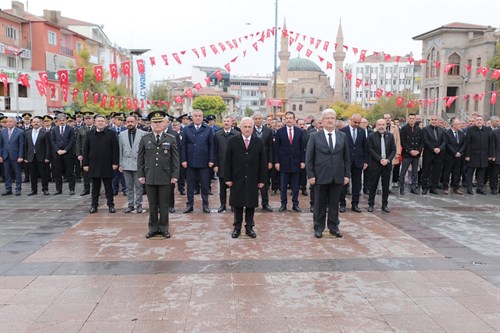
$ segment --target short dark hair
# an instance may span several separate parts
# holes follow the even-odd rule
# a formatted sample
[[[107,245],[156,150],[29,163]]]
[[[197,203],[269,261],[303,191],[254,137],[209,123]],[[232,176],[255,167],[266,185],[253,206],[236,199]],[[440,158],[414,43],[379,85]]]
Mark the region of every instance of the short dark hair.
[[[286,115],[291,114],[295,120],[295,116],[294,112],[290,111],[287,111],[285,114],[285,118],[286,116]]]
[[[409,116],[416,116],[416,114],[414,113],[409,113],[408,117]]]

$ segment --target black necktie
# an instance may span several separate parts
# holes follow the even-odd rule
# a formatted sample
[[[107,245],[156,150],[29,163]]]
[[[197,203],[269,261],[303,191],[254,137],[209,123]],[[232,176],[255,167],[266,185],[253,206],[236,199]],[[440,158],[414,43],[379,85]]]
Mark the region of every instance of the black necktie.
[[[332,137],[332,133],[328,133],[328,141],[330,149],[333,150],[333,144]]]
[[[134,131],[130,131],[128,132],[129,136],[129,139],[130,147],[134,146],[133,145],[134,140],[134,136],[135,132]]]
[[[434,127],[434,135],[437,142],[438,140],[437,127]]]
[[[455,131],[454,133],[455,139],[457,144],[459,144],[458,132]]]
[[[158,133],[156,136],[156,144],[158,145],[160,142],[160,136]]]

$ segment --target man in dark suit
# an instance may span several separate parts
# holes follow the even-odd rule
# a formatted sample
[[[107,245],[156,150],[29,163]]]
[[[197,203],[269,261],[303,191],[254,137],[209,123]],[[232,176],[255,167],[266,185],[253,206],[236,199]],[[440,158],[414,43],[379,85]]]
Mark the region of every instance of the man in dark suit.
[[[382,212],[390,213],[388,206],[389,189],[392,166],[392,161],[396,154],[396,147],[394,137],[392,133],[386,131],[386,123],[385,119],[379,119],[376,123],[376,131],[370,134],[368,140],[369,158],[370,180],[371,181],[369,194],[368,207],[368,212],[373,212],[375,203],[375,200],[379,179],[382,178]]]
[[[235,136],[239,136],[241,134],[239,132],[231,128],[232,126],[232,121],[231,116],[226,115],[223,119],[223,128],[216,132],[214,136],[215,150],[215,157],[214,172],[216,172],[219,180],[219,192],[220,206],[217,213],[221,213],[226,211],[227,195],[227,187],[226,182],[224,174],[225,168],[225,161],[227,148],[229,139]]]
[[[438,124],[438,117],[435,115],[431,115],[430,120],[430,124],[422,130],[424,148],[423,152],[422,171],[422,194],[425,195],[428,191],[432,194],[438,194],[437,189],[442,172],[444,156],[445,144],[443,136],[444,131]]]
[[[186,207],[182,213],[190,213],[193,211],[194,191],[197,181],[201,183],[202,208],[204,213],[210,213],[208,198],[210,181],[210,168],[212,168],[215,160],[214,137],[213,130],[203,123],[203,112],[200,110],[194,110],[192,114],[193,122],[184,128],[183,133],[183,137],[181,141],[181,164],[186,170],[188,190]]]
[[[305,168],[304,157],[304,144],[303,131],[295,126],[295,114],[289,111],[285,113],[285,120],[286,126],[279,129],[276,133],[274,145],[274,161],[276,170],[280,173],[280,183],[281,205],[279,211],[283,212],[287,210],[287,189],[290,184],[292,191],[292,210],[296,212],[301,212],[298,199],[299,187],[300,170]]]
[[[80,164],[83,160],[83,144],[85,140],[85,137],[87,133],[94,129],[94,118],[92,112],[86,111],[88,112],[83,112],[84,118],[84,124],[77,129],[77,135],[75,147],[78,163],[79,163],[75,168],[80,168]],[[87,172],[82,169],[83,181],[84,189],[80,195],[83,196],[90,194],[90,179]]]
[[[476,174],[476,193],[479,194],[485,195],[486,193],[484,189],[485,175],[489,162],[489,141],[491,129],[488,127],[484,126],[484,121],[482,116],[477,116],[475,120],[475,125],[469,128],[466,137],[465,160],[467,164],[467,175],[466,179],[467,183],[467,194],[474,195],[472,183],[474,174],[474,171]]]
[[[111,113],[111,122],[108,128],[116,133],[117,139],[121,132],[127,130],[127,129],[124,125],[125,120],[124,113],[121,112]],[[127,196],[127,189],[124,174],[118,171],[120,170],[115,170],[113,176],[112,185],[113,183],[113,194],[116,195],[118,194],[120,186],[121,184],[121,189],[124,196]]]
[[[465,149],[465,135],[462,131],[462,122],[459,118],[454,118],[451,123],[451,128],[445,131],[443,135],[445,144],[443,170],[443,195],[449,195],[450,176],[451,174],[451,186],[455,194],[460,195],[464,194],[460,189],[460,181],[462,166],[462,159]]]
[[[269,181],[266,180],[270,177],[270,172],[273,166],[273,148],[274,142],[272,129],[271,129],[263,124],[263,115],[259,112],[255,112],[252,116],[254,123],[254,130],[252,136],[259,138],[263,141],[266,155],[267,164],[266,179],[264,186],[260,189],[262,209],[265,212],[272,212],[273,210],[269,204]]]
[[[12,189],[12,174],[15,174],[15,185],[16,183],[15,191],[16,191],[15,195],[20,197],[22,188],[22,163],[24,159],[24,142],[25,138],[24,131],[16,126],[16,120],[12,117],[7,117],[7,127],[1,131],[0,150],[0,163],[3,163],[5,183],[5,192],[1,194],[2,196],[11,195],[13,194]]]
[[[245,223],[246,235],[252,238],[256,238],[256,234],[253,229],[254,225],[254,217],[255,207],[258,207],[258,190],[262,188],[267,178],[266,150],[261,139],[252,135],[254,127],[254,121],[250,118],[246,117],[241,120],[240,127],[241,135],[234,136],[229,140],[225,160],[225,171],[224,176],[226,181],[226,185],[231,188],[230,201],[231,206],[234,207],[234,216],[232,238],[238,238],[240,234],[243,220],[243,212],[245,209]]]
[[[76,136],[72,127],[66,125],[67,117],[65,114],[58,114],[57,117],[58,121],[58,125],[53,128],[51,132],[50,142],[51,142],[52,159],[54,178],[56,185],[56,191],[53,195],[58,195],[62,194],[62,173],[64,168],[68,182],[70,195],[74,195],[75,187],[74,164],[75,157],[74,148],[76,141]]]
[[[423,142],[421,130],[418,126],[415,125],[416,121],[416,114],[410,113],[408,117],[408,123],[400,130],[400,137],[402,149],[402,155],[403,159],[399,181],[399,188],[401,196],[405,194],[405,186],[404,188],[405,177],[410,165],[412,166],[410,190],[411,193],[418,195],[418,173],[419,161],[423,147]]]
[[[166,133],[174,137],[177,144],[178,152],[180,152],[181,138],[180,134],[176,131],[173,128],[173,123],[176,119],[172,116],[168,115],[165,119],[167,128],[166,127],[165,133]],[[177,187],[179,183],[178,181],[180,175],[177,179],[176,183],[171,183],[170,185],[169,202],[169,213],[175,213],[175,191],[176,185]],[[179,169],[181,169],[180,160],[179,162]],[[163,111],[166,113],[167,115],[167,111]],[[180,128],[180,123],[179,126]]]
[[[497,195],[499,190],[499,184],[498,180],[500,168],[500,127],[498,127],[492,131],[490,138],[490,156],[492,163],[491,177],[490,182],[491,192],[493,195]]]
[[[32,120],[32,129],[27,130],[25,133],[25,160],[29,167],[31,186],[31,192],[27,195],[29,196],[37,194],[38,182],[38,178],[41,178],[42,182],[42,191],[44,195],[49,195],[48,186],[48,175],[46,168],[48,167],[50,150],[49,134],[41,128],[43,118],[39,116],[35,116]]]
[[[331,109],[327,109],[322,112],[322,123],[325,130],[312,133],[309,138],[306,153],[307,176],[311,185],[315,185],[315,203],[313,216],[315,236],[320,239],[325,228],[326,211],[328,206],[328,217],[326,223],[331,234],[339,238],[343,236],[339,229],[339,203],[340,193],[343,186],[349,183],[351,165],[349,147],[345,133],[339,131],[335,131],[336,123],[336,112]]]
[[[360,114],[353,114],[349,125],[339,130],[346,134],[349,147],[351,164],[350,168],[352,189],[351,210],[358,213],[362,213],[359,207],[359,201],[362,184],[362,171],[368,167],[368,153],[367,140],[364,131],[358,127],[362,118]],[[349,184],[348,184],[343,187],[341,192],[339,212],[346,212],[346,196]]]
[[[141,138],[139,147],[137,167],[139,180],[142,184],[146,184],[147,194],[150,211],[148,227],[147,239],[159,234],[165,238],[170,238],[169,227],[169,213],[168,209],[169,203],[170,186],[178,181],[180,160],[179,162],[179,156],[178,145],[174,136],[165,133],[167,126],[165,118],[167,113],[161,111],[154,111],[147,116],[151,123],[152,131]]]
[[[369,178],[370,173],[369,170],[369,164],[367,168],[363,170],[363,186],[362,186],[364,195],[365,194],[369,194],[370,181]],[[362,130],[364,134],[366,139],[368,140],[369,134],[373,133],[373,131],[369,126],[368,121],[366,118],[362,118],[361,122],[359,126],[361,130]]]

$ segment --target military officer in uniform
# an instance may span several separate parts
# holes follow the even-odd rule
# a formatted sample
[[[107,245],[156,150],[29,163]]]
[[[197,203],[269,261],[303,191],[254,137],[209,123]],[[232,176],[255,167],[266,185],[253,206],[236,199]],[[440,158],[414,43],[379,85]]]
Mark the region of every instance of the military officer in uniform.
[[[148,118],[151,123],[152,132],[142,137],[139,146],[137,167],[139,183],[146,184],[147,195],[149,203],[150,211],[147,239],[159,234],[165,238],[171,237],[168,230],[169,224],[169,206],[170,184],[174,184],[178,181],[180,164],[179,157],[179,150],[175,137],[165,132],[167,125],[165,118],[167,113],[160,111],[154,111],[149,114]]]

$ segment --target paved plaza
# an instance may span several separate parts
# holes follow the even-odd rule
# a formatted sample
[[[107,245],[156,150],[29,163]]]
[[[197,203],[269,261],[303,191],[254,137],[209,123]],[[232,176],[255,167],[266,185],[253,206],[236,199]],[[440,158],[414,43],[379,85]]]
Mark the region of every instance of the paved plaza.
[[[186,197],[176,195],[176,213],[170,215],[170,239],[146,239],[148,214],[125,214],[126,197],[116,196],[117,214],[110,214],[103,205],[97,214],[88,215],[90,197],[73,196],[68,196],[66,183],[62,196],[4,197],[0,198],[0,332],[304,332],[500,332],[500,196],[419,195],[391,196],[389,200],[390,214],[381,212],[379,195],[375,213],[341,213],[341,227],[344,237],[338,240],[327,233],[320,240],[314,237],[308,197],[299,196],[302,213],[278,213],[279,195],[270,197],[275,213],[256,212],[256,240],[243,236],[238,239],[231,239],[232,217],[230,212],[218,214],[218,194],[210,196],[211,215],[202,213],[200,196],[195,197],[195,212],[182,215]],[[367,196],[363,195],[360,206],[367,208]]]

